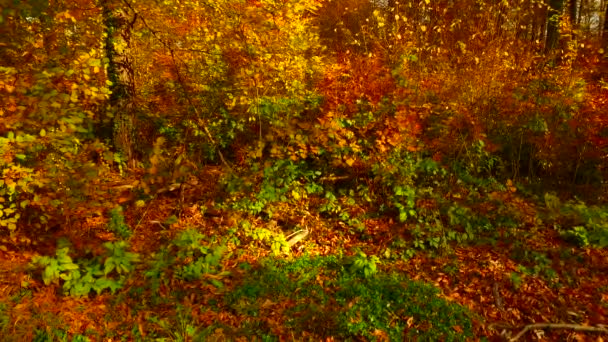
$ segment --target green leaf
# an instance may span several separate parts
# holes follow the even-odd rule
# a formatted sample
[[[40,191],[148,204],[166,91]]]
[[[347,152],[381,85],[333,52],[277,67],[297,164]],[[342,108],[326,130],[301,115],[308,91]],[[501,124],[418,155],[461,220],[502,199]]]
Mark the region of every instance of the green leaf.
[[[43,273],[43,280],[45,284],[45,285],[49,285],[51,283],[56,281],[60,277],[59,266],[56,260],[55,259],[51,259],[49,263],[45,268],[44,272]]]
[[[220,281],[216,279],[211,278],[209,281],[212,285],[220,289],[224,287],[224,284]]]
[[[178,222],[178,218],[174,215],[172,215],[164,221],[165,226],[166,225],[170,225],[174,224]]]
[[[99,295],[104,289],[113,288],[115,289],[120,287],[116,287],[116,281],[112,279],[110,279],[106,277],[100,277],[102,278],[98,278],[92,286],[92,289]]]
[[[114,261],[113,258],[108,258],[104,263],[104,274],[107,275],[114,270],[116,266]]]
[[[70,291],[70,295],[79,297],[88,295],[92,288],[92,286],[90,283],[82,282],[77,282],[71,287]]]

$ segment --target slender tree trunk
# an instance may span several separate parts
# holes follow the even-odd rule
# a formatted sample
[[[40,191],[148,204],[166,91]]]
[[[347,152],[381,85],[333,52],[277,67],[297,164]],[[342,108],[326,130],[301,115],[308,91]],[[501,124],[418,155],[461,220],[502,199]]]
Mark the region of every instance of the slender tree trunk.
[[[581,23],[583,10],[584,6],[586,2],[586,0],[580,0],[579,4],[578,13],[577,22],[576,20],[577,27],[579,27]]]
[[[603,27],[602,37],[603,39],[603,45],[605,49],[608,49],[608,5],[605,5],[605,9]]]
[[[549,0],[549,6],[547,16],[547,34],[546,38],[545,51],[548,52],[554,49],[558,46],[559,38],[559,17],[563,11],[564,0]]]
[[[532,42],[538,41],[544,44],[545,42],[547,23],[547,7],[545,4],[539,5],[532,3],[533,8],[532,13],[533,11],[532,22],[532,33],[530,38]]]
[[[575,29],[577,24],[577,0],[569,0],[568,5],[568,13],[572,27],[572,29]]]
[[[108,111],[111,116],[111,128],[114,147],[131,166],[135,164],[133,143],[134,131],[134,107],[133,102],[135,90],[134,83],[134,75],[129,52],[131,30],[136,18],[129,18],[113,0],[102,0],[101,4],[106,35],[104,45],[106,56],[108,60],[107,72],[108,78],[112,83],[110,87],[111,92]]]

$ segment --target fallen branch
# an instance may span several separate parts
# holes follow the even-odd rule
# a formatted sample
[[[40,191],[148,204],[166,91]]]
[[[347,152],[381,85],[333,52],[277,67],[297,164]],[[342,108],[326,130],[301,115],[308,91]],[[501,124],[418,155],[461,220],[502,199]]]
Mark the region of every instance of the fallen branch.
[[[493,293],[496,305],[496,306],[499,310],[504,311],[504,307],[502,298],[500,295],[499,286],[497,282],[495,282],[493,286]]]
[[[320,181],[325,182],[334,182],[342,180],[346,180],[352,177],[350,176],[327,176],[319,178]]]
[[[302,230],[299,230],[291,234],[286,237],[287,241],[287,244],[291,247],[302,240],[309,235],[309,230],[305,229]]]
[[[517,334],[513,338],[509,339],[510,342],[514,342],[521,338],[526,332],[530,330],[541,329],[567,329],[576,331],[595,332],[604,333],[608,334],[608,329],[603,326],[589,326],[574,324],[550,323],[536,323],[527,325]]]

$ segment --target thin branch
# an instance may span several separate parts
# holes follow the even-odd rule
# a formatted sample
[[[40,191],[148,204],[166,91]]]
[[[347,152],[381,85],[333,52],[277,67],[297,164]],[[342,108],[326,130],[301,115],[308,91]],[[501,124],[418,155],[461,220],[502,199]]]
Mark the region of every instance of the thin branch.
[[[499,310],[504,311],[504,307],[502,298],[500,295],[499,287],[498,282],[495,282],[493,286],[493,293],[496,305],[496,306]]]
[[[550,323],[536,323],[527,325],[517,334],[513,338],[509,339],[510,342],[514,342],[521,338],[526,332],[530,330],[541,329],[567,329],[576,331],[595,332],[603,333],[608,334],[608,329],[602,326],[589,326],[574,324]]]

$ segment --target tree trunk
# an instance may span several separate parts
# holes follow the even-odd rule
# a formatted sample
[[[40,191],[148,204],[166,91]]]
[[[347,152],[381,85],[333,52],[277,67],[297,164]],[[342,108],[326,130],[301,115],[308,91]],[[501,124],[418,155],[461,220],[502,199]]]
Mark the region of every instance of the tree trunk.
[[[109,79],[112,83],[110,87],[111,92],[108,109],[111,119],[110,129],[115,149],[122,154],[122,158],[132,167],[135,163],[133,142],[134,132],[134,107],[133,102],[135,90],[134,83],[134,76],[129,50],[132,27],[135,21],[135,17],[129,18],[113,0],[102,0],[101,4],[106,35],[104,45],[105,52],[108,59],[107,74]]]
[[[608,5],[606,5],[604,16],[603,30],[602,35],[603,41],[603,45],[605,49],[608,49]]]
[[[580,0],[579,4],[577,21],[576,22],[578,28],[580,26],[583,15],[583,9],[585,5],[586,0]]]
[[[559,38],[559,18],[563,11],[564,0],[549,0],[549,6],[547,16],[547,33],[545,47],[545,51],[549,52],[554,49],[558,46]]]
[[[568,15],[570,20],[571,26],[573,30],[576,28],[577,22],[577,0],[569,0],[568,5]]]
[[[532,28],[531,41],[534,42],[538,41],[539,43],[544,44],[545,42],[545,37],[547,25],[547,7],[545,4],[537,5],[533,3],[530,5],[534,6],[533,12],[532,23]]]

